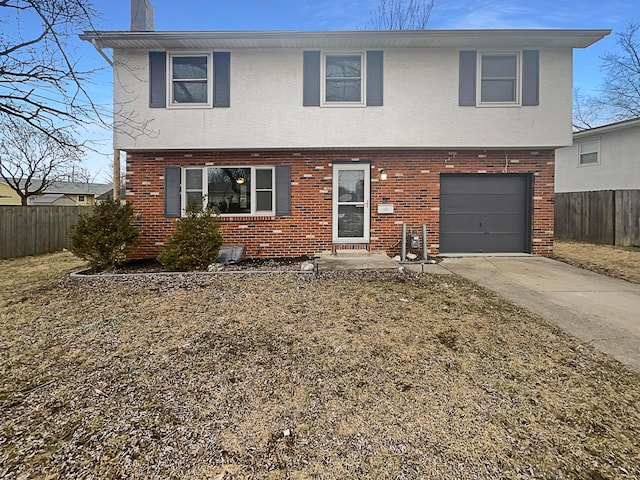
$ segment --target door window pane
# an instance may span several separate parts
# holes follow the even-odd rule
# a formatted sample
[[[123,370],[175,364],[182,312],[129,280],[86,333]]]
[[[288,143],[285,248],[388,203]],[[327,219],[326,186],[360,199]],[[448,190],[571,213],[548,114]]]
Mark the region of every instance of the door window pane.
[[[339,190],[338,195],[338,203],[347,202],[364,202],[364,172],[361,170],[339,170],[338,185]]]
[[[338,205],[338,237],[344,238],[363,237],[364,235],[364,205],[359,206],[353,205]]]

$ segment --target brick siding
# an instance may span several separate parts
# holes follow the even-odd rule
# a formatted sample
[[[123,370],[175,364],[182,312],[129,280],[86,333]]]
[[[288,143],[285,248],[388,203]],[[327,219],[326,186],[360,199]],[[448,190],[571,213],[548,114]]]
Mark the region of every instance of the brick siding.
[[[215,152],[203,151],[127,152],[126,199],[132,204],[135,216],[134,225],[140,228],[141,241],[132,258],[151,258],[157,255],[175,227],[176,218],[164,218],[164,165],[189,166],[224,166],[291,165],[291,215],[284,217],[221,217],[221,230],[225,243],[245,244],[248,257],[275,257],[313,255],[319,252],[333,250],[331,218],[332,206],[332,165],[334,161],[350,162],[355,158],[371,164],[371,207],[370,250],[398,253],[402,222],[421,232],[422,225],[426,223],[429,254],[437,254],[439,250],[439,190],[441,173],[534,173],[532,253],[548,256],[552,253],[554,213],[554,150],[528,151],[501,151],[376,150],[351,150],[302,151]],[[394,205],[394,214],[377,214],[377,204],[389,203]],[[380,168],[388,173],[387,181],[378,181]]]

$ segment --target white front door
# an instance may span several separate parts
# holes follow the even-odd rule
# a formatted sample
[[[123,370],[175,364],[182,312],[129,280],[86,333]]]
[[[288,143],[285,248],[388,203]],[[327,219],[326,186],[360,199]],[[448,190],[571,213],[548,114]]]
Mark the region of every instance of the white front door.
[[[333,242],[338,244],[357,243],[369,243],[370,221],[370,164],[335,164],[333,168],[333,209],[332,220]]]

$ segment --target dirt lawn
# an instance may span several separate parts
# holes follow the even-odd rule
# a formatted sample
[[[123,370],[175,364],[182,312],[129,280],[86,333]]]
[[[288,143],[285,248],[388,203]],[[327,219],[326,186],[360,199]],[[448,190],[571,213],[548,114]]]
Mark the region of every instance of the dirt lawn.
[[[554,244],[554,258],[569,264],[610,276],[623,279],[635,283],[640,283],[640,247],[623,247],[607,245],[600,245],[555,239]]]
[[[48,478],[334,479],[501,478],[630,479],[640,477],[640,376],[527,312],[458,277],[375,273],[188,276],[73,281],[60,273],[81,264],[66,253],[0,263],[5,274],[0,293],[0,479]]]

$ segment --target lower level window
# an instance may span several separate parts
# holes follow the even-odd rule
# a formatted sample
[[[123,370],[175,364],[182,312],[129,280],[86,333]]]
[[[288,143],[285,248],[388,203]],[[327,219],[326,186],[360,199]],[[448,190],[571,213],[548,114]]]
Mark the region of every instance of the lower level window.
[[[206,205],[215,209],[222,215],[245,214],[272,215],[274,210],[274,180],[273,167],[206,167],[204,168],[188,168],[184,170],[184,176],[183,205],[188,205],[193,203]]]
[[[593,142],[590,142],[579,144],[579,161],[580,165],[589,164],[597,164],[599,160],[598,159],[598,154],[599,146],[597,141]]]

